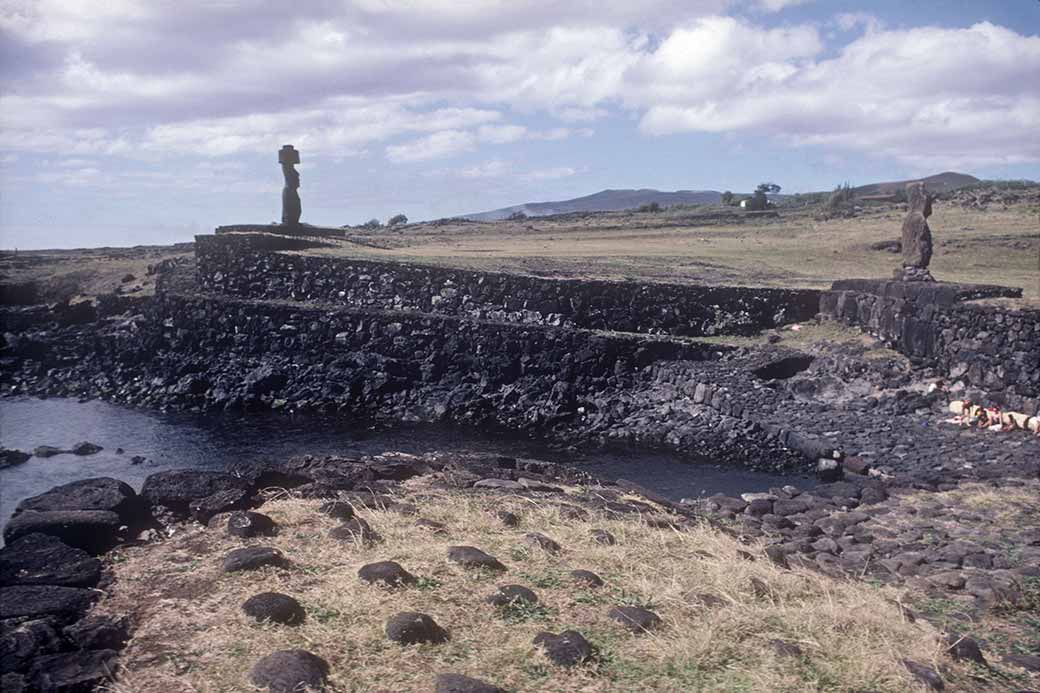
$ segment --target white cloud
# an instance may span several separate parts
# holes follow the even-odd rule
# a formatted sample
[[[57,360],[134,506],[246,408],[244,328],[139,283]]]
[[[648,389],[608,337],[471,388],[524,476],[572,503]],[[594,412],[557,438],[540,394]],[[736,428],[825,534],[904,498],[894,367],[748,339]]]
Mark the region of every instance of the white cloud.
[[[573,176],[584,172],[588,169],[569,167],[556,167],[544,169],[534,170],[526,173],[523,177],[530,180],[554,180]]]
[[[640,126],[645,133],[660,134],[694,131],[769,134],[795,145],[812,144],[855,150],[912,163],[923,161],[942,167],[1040,161],[1040,140],[1031,134],[1040,118],[1040,87],[1034,78],[1040,71],[1040,37],[1026,37],[985,22],[966,29],[925,28],[868,32],[850,43],[835,57],[821,59],[822,49],[812,28],[767,30],[728,21],[707,20],[699,26],[716,23],[715,46],[696,45],[681,34],[674,34],[640,67],[646,75],[656,76],[630,97],[630,106],[645,109]],[[748,47],[742,51],[728,50],[725,44],[736,41]]]
[[[343,158],[381,147],[393,162],[424,161],[490,146],[590,135],[591,129],[571,127],[622,114],[635,118],[646,135],[704,131],[764,135],[795,145],[816,144],[912,161],[978,163],[1040,160],[1035,128],[1040,100],[1040,39],[987,23],[961,29],[926,27],[887,30],[869,13],[844,13],[814,24],[767,26],[719,15],[736,0],[595,0],[510,2],[506,0],[343,0],[284,5],[253,0],[238,3],[57,0],[1,0],[0,27],[16,39],[21,68],[5,65],[0,80],[0,148],[75,156],[112,155],[150,158],[178,155],[210,157],[269,152],[291,141],[308,157]],[[776,12],[801,0],[745,0],[737,5]],[[831,46],[822,31],[835,32],[847,45]],[[556,120],[535,130],[534,116]]]
[[[812,1],[810,0],[757,0],[758,7],[768,12],[778,12],[788,7],[805,4]]]
[[[422,138],[398,145],[391,145],[386,147],[386,153],[387,159],[394,163],[409,163],[423,161],[456,154],[472,150],[477,142],[476,136],[469,132],[454,130],[445,130]]]

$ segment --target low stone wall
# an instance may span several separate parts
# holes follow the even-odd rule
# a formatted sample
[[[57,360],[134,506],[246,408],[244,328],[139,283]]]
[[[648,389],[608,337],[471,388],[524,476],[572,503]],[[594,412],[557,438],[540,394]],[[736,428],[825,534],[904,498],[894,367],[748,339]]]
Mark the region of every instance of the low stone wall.
[[[963,390],[967,398],[1031,415],[1036,414],[1040,405],[1040,310],[1011,310],[1000,307],[947,301],[935,302],[910,295],[882,295],[852,290],[835,290],[822,294],[820,308],[821,315],[861,328],[884,341],[919,364],[935,368],[957,390]]]
[[[592,329],[691,336],[747,334],[788,322],[809,320],[817,313],[819,291],[576,280],[558,280],[412,264],[384,263],[337,257],[288,253],[305,240],[261,234],[223,234],[196,237],[197,283],[205,291],[246,298],[299,300],[364,308],[442,314],[474,319]]]

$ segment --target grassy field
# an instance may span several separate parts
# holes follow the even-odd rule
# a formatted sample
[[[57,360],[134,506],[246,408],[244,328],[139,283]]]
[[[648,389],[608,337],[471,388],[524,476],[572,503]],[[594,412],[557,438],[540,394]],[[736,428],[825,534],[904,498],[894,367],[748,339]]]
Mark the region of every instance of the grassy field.
[[[601,214],[574,220],[528,220],[512,222],[411,225],[400,229],[349,230],[353,242],[321,252],[549,276],[760,286],[825,288],[838,277],[890,277],[901,256],[868,247],[874,242],[898,239],[904,212],[898,205],[871,208],[853,219],[815,220],[815,210],[780,210],[780,217],[752,219],[743,223],[704,221],[704,211],[678,210],[656,214],[628,212]],[[1040,218],[1034,205],[1018,205],[1003,209],[976,210],[939,202],[930,221],[936,248],[931,268],[938,280],[1022,286],[1029,302],[1040,303]]]
[[[359,511],[385,541],[370,547],[334,542],[327,535],[335,523],[317,512],[317,502],[282,496],[261,508],[280,524],[280,534],[262,542],[280,548],[293,567],[223,575],[218,568],[223,554],[242,544],[219,529],[185,529],[159,545],[120,549],[113,564],[117,579],[101,610],[131,614],[137,627],[113,693],[249,691],[248,672],[256,660],[277,649],[304,648],[328,660],[335,691],[430,691],[437,673],[454,672],[485,679],[510,691],[650,692],[705,691],[780,693],[876,691],[898,693],[926,690],[901,664],[907,657],[930,667],[941,665],[950,690],[977,691],[969,668],[941,656],[938,631],[926,622],[904,619],[900,590],[775,567],[755,544],[743,544],[705,524],[682,530],[655,527],[639,518],[622,520],[599,516],[578,520],[562,515],[556,503],[515,496],[465,495],[432,487],[422,478],[405,483],[404,499],[418,506],[421,517],[445,524],[443,536],[416,528],[416,517],[388,511]],[[402,647],[387,640],[382,630],[388,617],[402,610],[428,613],[452,635],[446,644]],[[265,590],[294,595],[307,609],[307,620],[296,628],[252,622],[240,609],[243,600]],[[598,650],[594,660],[571,670],[552,664],[531,641],[539,631],[580,630]],[[393,590],[363,584],[356,575],[359,566],[378,560],[395,560],[420,579],[415,587]],[[475,545],[500,559],[509,569],[501,575],[469,572],[445,560],[448,545]],[[607,610],[618,604],[640,605],[660,615],[663,625],[650,633],[634,634],[607,618]],[[501,584],[522,584],[536,591],[538,606],[495,609],[484,601]],[[607,584],[597,589],[573,585],[567,573],[576,567],[597,572]],[[522,541],[528,531],[541,531],[564,546],[556,555]],[[504,528],[493,513],[504,508],[522,517],[519,528]],[[591,541],[591,528],[606,528],[618,538],[613,547]],[[759,556],[757,560],[740,560],[738,550]]]

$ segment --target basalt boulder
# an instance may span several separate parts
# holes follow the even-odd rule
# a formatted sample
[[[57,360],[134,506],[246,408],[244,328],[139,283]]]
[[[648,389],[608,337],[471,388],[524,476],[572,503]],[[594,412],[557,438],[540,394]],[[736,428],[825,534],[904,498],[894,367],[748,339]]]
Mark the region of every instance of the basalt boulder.
[[[58,628],[58,622],[52,618],[43,618],[19,623],[17,619],[0,622],[0,673],[19,672],[27,670],[33,658],[58,651],[64,647]]]
[[[111,679],[115,672],[115,663],[118,653],[113,650],[90,650],[58,653],[36,658],[32,663],[28,677],[35,690],[56,692],[93,691],[101,684]]]
[[[15,513],[19,514],[25,511],[37,511],[41,512],[78,510],[89,511],[107,511],[116,513],[124,525],[133,526],[147,520],[147,505],[127,483],[109,477],[98,477],[85,479],[57,486],[42,494],[25,499],[18,504]]]
[[[160,472],[149,476],[143,484],[141,494],[152,506],[161,506],[176,514],[186,516],[190,514],[192,503],[215,495],[222,492],[247,489],[251,485],[244,479],[220,472],[197,470],[182,470]]]
[[[68,546],[55,536],[31,532],[0,548],[0,586],[19,585],[50,585],[74,587],[93,587],[97,585],[101,574],[101,564],[99,560],[81,549]]]
[[[0,588],[0,619],[17,618],[39,618],[53,616],[65,622],[69,622],[86,612],[99,595],[96,591],[83,588],[47,585],[18,585]]]
[[[440,626],[428,615],[415,612],[403,612],[395,615],[389,619],[386,625],[386,634],[388,639],[404,645],[419,644],[438,644],[448,641],[450,637],[447,631]]]
[[[295,625],[303,622],[306,614],[302,605],[293,597],[275,592],[263,592],[255,595],[246,600],[242,605],[243,611],[249,616],[259,621],[268,621],[285,625]]]
[[[572,630],[566,630],[557,635],[550,632],[541,632],[537,634],[533,641],[535,645],[541,647],[547,657],[557,665],[568,667],[578,665],[591,660],[595,652],[592,646],[579,632]]]
[[[329,671],[329,664],[320,657],[304,650],[295,649],[274,652],[258,661],[253,667],[250,673],[250,681],[256,686],[271,693],[296,693],[301,690],[324,691]]]
[[[4,529],[3,535],[5,542],[12,542],[21,537],[35,533],[53,536],[70,546],[95,554],[103,553],[117,544],[120,539],[120,529],[122,525],[119,515],[114,512],[97,510],[57,510],[44,512],[32,511],[22,512],[12,518]]]

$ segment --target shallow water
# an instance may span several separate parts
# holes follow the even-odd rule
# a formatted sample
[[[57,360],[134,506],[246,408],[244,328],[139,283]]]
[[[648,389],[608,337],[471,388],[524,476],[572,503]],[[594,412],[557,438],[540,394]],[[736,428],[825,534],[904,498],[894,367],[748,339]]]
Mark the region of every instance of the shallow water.
[[[176,468],[223,469],[228,462],[267,458],[278,459],[301,454],[375,454],[386,451],[423,452],[475,452],[534,458],[579,465],[595,476],[605,479],[627,478],[674,500],[686,497],[759,491],[787,483],[805,486],[807,479],[683,461],[667,454],[627,451],[592,452],[580,455],[552,450],[540,442],[467,429],[426,425],[376,427],[341,416],[282,415],[269,412],[249,413],[166,414],[131,409],[99,401],[80,402],[70,399],[0,398],[0,446],[30,451],[43,444],[67,449],[84,440],[104,446],[98,454],[82,457],[70,454],[30,459],[26,463],[0,471],[0,524],[5,523],[20,500],[65,483],[89,477],[109,476],[124,480],[139,490],[144,479],[154,472]],[[133,455],[146,457],[144,463],[132,464]]]

